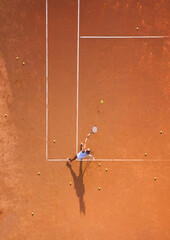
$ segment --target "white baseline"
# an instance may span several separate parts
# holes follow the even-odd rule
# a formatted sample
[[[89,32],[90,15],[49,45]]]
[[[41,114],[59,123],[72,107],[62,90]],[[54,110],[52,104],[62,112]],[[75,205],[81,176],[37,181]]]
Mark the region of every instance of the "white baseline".
[[[158,39],[165,38],[169,38],[169,36],[80,36],[81,39],[143,39],[141,38],[146,39]]]
[[[98,162],[96,161],[105,162],[109,161],[114,162],[170,162],[170,160],[166,160],[154,159],[92,159],[94,160],[89,159],[85,159],[81,160],[82,159],[78,159],[74,161],[87,161],[85,162],[89,161],[93,161]],[[57,162],[65,162],[68,160],[64,159],[48,159],[48,161]]]

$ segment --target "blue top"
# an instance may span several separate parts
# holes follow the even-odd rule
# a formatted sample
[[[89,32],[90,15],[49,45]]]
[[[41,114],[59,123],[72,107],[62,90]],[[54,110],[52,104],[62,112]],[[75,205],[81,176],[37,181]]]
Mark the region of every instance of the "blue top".
[[[87,154],[85,150],[84,154],[81,150],[77,155],[77,158],[80,159],[85,158]]]

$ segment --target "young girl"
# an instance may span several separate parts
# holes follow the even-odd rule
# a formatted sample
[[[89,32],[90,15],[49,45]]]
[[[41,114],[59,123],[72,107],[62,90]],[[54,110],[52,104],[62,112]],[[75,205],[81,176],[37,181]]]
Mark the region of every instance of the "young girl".
[[[67,161],[70,162],[71,162],[77,159],[78,158],[79,159],[83,159],[84,158],[89,154],[90,154],[91,151],[88,147],[86,150],[86,144],[88,139],[90,135],[90,133],[89,133],[86,138],[85,141],[84,145],[82,142],[81,145],[80,149],[81,151],[79,153],[74,156],[74,158],[70,159],[71,158],[67,158]]]

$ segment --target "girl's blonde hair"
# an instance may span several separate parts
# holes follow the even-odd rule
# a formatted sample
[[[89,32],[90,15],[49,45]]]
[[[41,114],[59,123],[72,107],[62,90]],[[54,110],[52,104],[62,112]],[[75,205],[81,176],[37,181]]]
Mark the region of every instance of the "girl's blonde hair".
[[[89,154],[87,154],[87,158],[90,159],[94,160],[92,159],[94,159],[94,155],[92,151],[91,150]]]

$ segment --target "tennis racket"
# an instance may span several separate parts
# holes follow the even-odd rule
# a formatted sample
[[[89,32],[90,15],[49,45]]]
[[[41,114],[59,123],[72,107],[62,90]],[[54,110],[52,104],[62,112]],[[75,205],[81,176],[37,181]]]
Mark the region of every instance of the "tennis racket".
[[[91,129],[90,134],[97,133],[98,129],[98,128],[99,127],[95,126]]]

